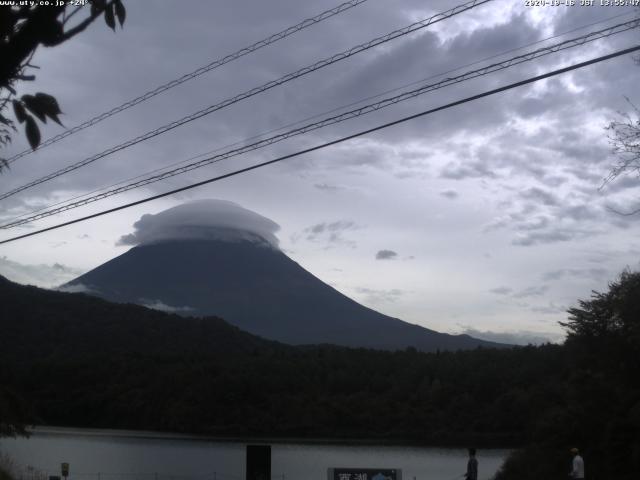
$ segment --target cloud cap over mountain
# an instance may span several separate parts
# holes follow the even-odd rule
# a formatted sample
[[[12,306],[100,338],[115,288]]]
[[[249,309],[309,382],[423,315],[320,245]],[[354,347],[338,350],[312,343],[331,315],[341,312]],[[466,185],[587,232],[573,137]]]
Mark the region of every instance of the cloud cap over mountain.
[[[229,241],[247,240],[257,242],[265,242],[277,249],[279,242],[275,234],[280,228],[277,223],[252,211],[248,210],[233,202],[215,199],[206,199],[187,203],[174,207],[156,214],[144,214],[133,226],[135,232],[122,236],[118,241],[118,245],[144,245],[173,240],[198,239],[211,239]]]

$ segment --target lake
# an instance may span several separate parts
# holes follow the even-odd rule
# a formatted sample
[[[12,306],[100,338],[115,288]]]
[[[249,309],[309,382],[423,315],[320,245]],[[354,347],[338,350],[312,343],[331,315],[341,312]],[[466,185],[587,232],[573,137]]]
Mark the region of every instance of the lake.
[[[0,452],[10,456],[23,473],[24,480],[36,477],[30,467],[49,475],[60,475],[60,464],[67,461],[70,465],[69,480],[245,480],[245,443],[213,440],[189,436],[167,435],[147,432],[48,428],[38,430],[28,439],[0,439]],[[461,478],[466,469],[467,453],[462,449],[415,447],[297,443],[292,442],[272,443],[272,478],[297,480],[310,479],[326,480],[328,467],[363,467],[402,469],[404,480],[452,480]],[[507,454],[508,450],[478,450],[479,480],[487,480],[496,472]]]

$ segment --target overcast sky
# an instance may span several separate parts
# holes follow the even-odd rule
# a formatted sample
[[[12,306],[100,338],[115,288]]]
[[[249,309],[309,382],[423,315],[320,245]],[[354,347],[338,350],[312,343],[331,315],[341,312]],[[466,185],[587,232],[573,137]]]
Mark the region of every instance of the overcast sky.
[[[610,211],[640,207],[640,180],[629,176],[599,190],[603,178],[615,163],[604,127],[620,113],[632,110],[624,96],[637,103],[640,68],[629,55],[461,106],[281,163],[77,225],[0,246],[0,273],[17,281],[51,288],[126,251],[131,246],[119,241],[145,213],[154,214],[190,200],[212,198],[231,201],[274,222],[280,248],[309,271],[352,298],[384,313],[446,333],[468,332],[487,338],[559,339],[566,309],[612,281],[623,269],[640,267],[640,216],[622,216]],[[0,202],[2,220],[252,137],[405,85],[461,68],[424,84],[633,18],[639,10],[625,7],[526,7],[524,0],[496,0],[445,21],[300,78],[100,160],[84,168]],[[55,49],[41,49],[35,57],[37,82],[21,85],[21,93],[44,91],[56,96],[64,113],[62,121],[68,128],[177,77],[334,6],[338,1],[257,0],[154,2],[126,1],[127,23],[114,34],[100,19],[80,36]],[[455,6],[452,1],[372,0],[189,82],[14,163],[0,179],[0,191],[5,192],[148,131],[383,34]],[[638,29],[428,94],[390,108],[210,166],[0,235],[5,238],[109,208],[327,141],[559,67],[639,44]],[[468,67],[464,66],[557,35],[562,36]],[[27,147],[23,135],[17,135],[5,158]],[[62,131],[62,126],[45,125],[43,139]]]

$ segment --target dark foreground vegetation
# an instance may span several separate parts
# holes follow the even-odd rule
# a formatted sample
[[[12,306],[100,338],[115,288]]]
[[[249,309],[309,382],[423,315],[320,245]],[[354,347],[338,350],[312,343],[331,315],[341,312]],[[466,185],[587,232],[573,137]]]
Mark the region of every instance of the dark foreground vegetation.
[[[506,463],[498,479],[566,478],[570,446],[582,447],[589,478],[630,480],[640,468],[640,274],[626,273],[607,291],[569,311],[567,344],[500,350],[484,349],[423,354],[412,349],[390,352],[322,346],[295,348],[251,336],[215,318],[199,319],[183,318],[129,305],[118,305],[85,296],[51,292],[0,281],[0,427],[6,433],[23,423],[156,430],[238,436],[281,436],[371,439],[441,445],[522,446]]]
[[[527,447],[518,451],[508,459],[496,480],[521,479],[525,480],[558,478],[568,470],[569,447],[576,446],[581,448],[585,462],[585,474],[588,479],[615,480],[636,480],[640,471],[640,272],[632,273],[624,272],[618,281],[610,284],[608,293],[593,292],[591,299],[579,302],[579,306],[569,310],[569,320],[562,325],[567,329],[568,337],[563,347],[563,363],[556,366],[564,372],[560,377],[531,378],[531,383],[544,384],[554,383],[563,393],[556,403],[535,413],[537,420],[527,439]]]

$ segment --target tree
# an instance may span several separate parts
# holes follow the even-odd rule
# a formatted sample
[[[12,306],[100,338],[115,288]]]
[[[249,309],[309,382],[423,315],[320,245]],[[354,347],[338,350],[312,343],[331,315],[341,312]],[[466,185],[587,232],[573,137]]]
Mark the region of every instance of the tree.
[[[545,478],[559,478],[568,470],[569,448],[579,446],[586,459],[589,478],[625,480],[635,479],[640,468],[640,383],[638,373],[640,366],[640,272],[625,271],[609,287],[607,292],[592,292],[591,299],[579,301],[578,306],[568,310],[568,321],[559,323],[567,329],[567,340],[562,347],[564,360],[552,366],[561,371],[552,384],[558,395],[551,403],[551,408],[535,408],[536,421],[529,445],[511,454],[495,478],[499,480],[531,480]]]
[[[640,109],[627,99],[633,108],[633,114],[628,113],[622,114],[620,119],[610,123],[606,128],[610,133],[609,137],[613,152],[619,159],[619,163],[613,167],[609,175],[605,180],[605,184],[613,181],[623,175],[634,174],[640,177]],[[625,214],[629,215],[640,213],[640,206]]]
[[[613,153],[620,159],[619,163],[611,169],[610,173],[604,181],[603,186],[615,180],[623,175],[634,174],[640,176],[640,111],[636,105],[628,98],[626,99],[631,106],[634,113],[620,113],[620,120],[615,120],[609,123],[605,130],[610,131],[609,138]],[[640,207],[627,212],[615,212],[624,215],[632,215],[640,213]],[[634,58],[635,62],[640,66],[640,55]],[[640,6],[636,11],[640,16]]]
[[[619,280],[609,284],[609,291],[604,293],[593,292],[590,300],[579,300],[579,307],[569,308],[568,322],[559,322],[567,331],[569,340],[574,339],[617,339],[637,342],[640,338],[640,272],[625,271],[620,276]]]
[[[107,25],[115,31],[116,27],[116,20],[123,26],[127,14],[122,0],[88,0],[90,8],[83,18],[76,15],[88,10],[82,6],[86,2],[45,2],[50,5],[43,5],[38,2],[26,2],[30,5],[18,5],[0,8],[0,85],[0,145],[5,146],[11,142],[12,134],[17,131],[16,122],[24,125],[24,131],[32,149],[36,149],[40,143],[41,136],[37,120],[44,124],[49,119],[61,124],[58,116],[62,113],[56,99],[49,94],[38,92],[33,95],[27,94],[18,98],[15,87],[18,82],[35,80],[35,75],[29,73],[32,69],[39,68],[30,63],[39,46],[55,47],[69,40],[82,32],[99,17],[103,15]],[[14,121],[6,112],[10,104],[13,108]],[[6,160],[0,159],[0,170],[7,167]]]
[[[32,95],[26,94],[17,99],[16,82],[35,80],[35,76],[27,71],[38,68],[30,63],[38,46],[52,47],[62,44],[82,32],[102,14],[107,25],[115,31],[117,19],[122,28],[127,13],[121,0],[88,0],[90,7],[88,14],[76,23],[72,19],[79,13],[88,11],[82,7],[83,2],[46,2],[51,5],[42,5],[39,1],[37,5],[20,5],[0,7],[0,101],[0,146],[5,146],[11,142],[12,134],[17,131],[16,123],[6,112],[10,104],[13,108],[13,114],[17,123],[24,124],[25,133],[31,146],[35,150],[40,142],[40,130],[36,120],[46,124],[47,118],[61,124],[58,116],[62,113],[56,99],[48,94],[39,92]],[[0,381],[0,437],[8,435],[12,436],[25,434],[25,423],[29,417],[26,411],[23,400],[14,392],[2,386]],[[7,167],[6,159],[0,158],[0,172]]]

